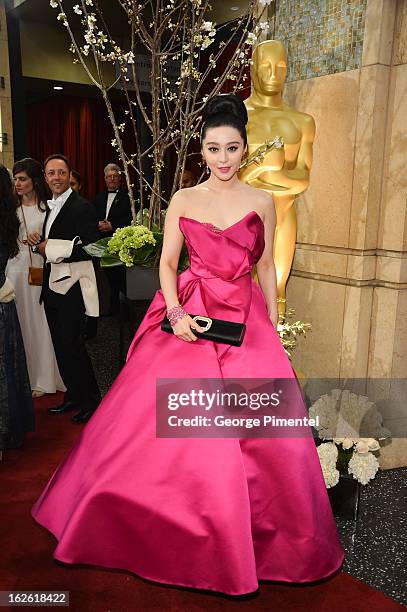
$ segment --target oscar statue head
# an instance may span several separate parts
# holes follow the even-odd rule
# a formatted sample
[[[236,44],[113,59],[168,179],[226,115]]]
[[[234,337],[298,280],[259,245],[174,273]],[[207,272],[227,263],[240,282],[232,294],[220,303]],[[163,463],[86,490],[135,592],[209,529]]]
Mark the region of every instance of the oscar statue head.
[[[284,45],[279,40],[268,40],[260,43],[254,48],[251,63],[251,72],[252,90],[261,95],[270,96],[281,94],[285,81],[287,70],[287,54]]]

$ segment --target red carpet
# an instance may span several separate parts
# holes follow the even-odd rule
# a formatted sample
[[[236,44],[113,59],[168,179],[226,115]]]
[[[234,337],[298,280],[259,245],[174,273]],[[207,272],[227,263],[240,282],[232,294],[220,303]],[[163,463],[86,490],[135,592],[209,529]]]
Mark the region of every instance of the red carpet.
[[[0,590],[64,590],[70,592],[70,609],[74,611],[113,612],[148,611],[153,610],[177,612],[191,612],[199,610],[263,610],[280,612],[291,611],[367,612],[396,611],[405,608],[377,591],[343,572],[328,581],[311,586],[289,586],[273,583],[262,584],[258,595],[245,599],[233,599],[218,595],[156,584],[121,571],[115,571],[79,566],[65,566],[54,561],[52,555],[55,544],[54,538],[31,519],[30,509],[53,471],[79,434],[82,427],[70,422],[71,414],[52,416],[47,413],[47,407],[58,404],[54,395],[36,399],[37,417],[37,433],[28,435],[22,450],[6,451],[0,464],[1,479],[0,496]]]

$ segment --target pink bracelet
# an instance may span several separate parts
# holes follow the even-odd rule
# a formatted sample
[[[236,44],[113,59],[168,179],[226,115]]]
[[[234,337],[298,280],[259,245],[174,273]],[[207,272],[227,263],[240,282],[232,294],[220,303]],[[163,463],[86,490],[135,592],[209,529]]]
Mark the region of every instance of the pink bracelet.
[[[176,305],[167,310],[167,317],[170,322],[170,323],[173,328],[176,324],[176,323],[187,315],[186,311],[179,305]]]

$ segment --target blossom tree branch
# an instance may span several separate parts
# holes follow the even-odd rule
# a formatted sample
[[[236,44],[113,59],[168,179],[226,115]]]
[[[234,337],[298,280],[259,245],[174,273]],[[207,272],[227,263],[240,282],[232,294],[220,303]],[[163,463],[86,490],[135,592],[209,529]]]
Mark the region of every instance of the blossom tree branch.
[[[109,0],[111,5],[116,5],[127,26],[118,38],[113,34],[114,24],[107,23],[103,10],[103,0],[80,0],[65,13],[63,6],[66,0],[50,0],[50,6],[60,10],[57,19],[66,27],[71,43],[70,49],[74,56],[74,62],[80,63],[92,84],[98,88],[104,101],[114,136],[112,143],[122,164],[132,208],[133,222],[136,222],[136,208],[148,208],[149,226],[162,227],[162,210],[179,186],[187,158],[191,153],[191,142],[199,137],[200,117],[208,97],[218,94],[230,80],[235,92],[243,88],[252,47],[258,38],[267,34],[268,22],[262,20],[273,0],[251,0],[244,14],[228,26],[228,35],[219,40],[223,27],[210,20],[211,10],[209,0]],[[162,185],[165,155],[171,150],[176,151],[177,161],[169,192],[165,197]],[[113,103],[115,92],[122,94],[126,109],[122,118]],[[236,47],[233,56],[221,73],[216,73],[225,53],[230,54],[230,44]],[[141,82],[142,61],[148,64],[149,78],[149,92]],[[123,137],[128,131],[133,135],[134,150],[127,150]],[[108,77],[104,66],[114,65],[115,75]],[[145,125],[149,137],[140,133],[140,119]],[[147,164],[151,164],[152,180],[146,175]],[[137,179],[137,190],[132,182],[133,172]],[[208,60],[206,50],[213,48]],[[150,103],[145,102],[148,95]]]

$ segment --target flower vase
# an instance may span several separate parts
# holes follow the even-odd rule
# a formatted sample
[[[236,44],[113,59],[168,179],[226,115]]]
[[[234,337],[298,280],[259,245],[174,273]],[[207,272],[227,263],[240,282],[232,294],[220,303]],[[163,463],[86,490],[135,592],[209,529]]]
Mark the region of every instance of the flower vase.
[[[349,449],[345,449],[339,447],[336,467],[340,473],[338,484],[328,490],[328,494],[333,512],[337,516],[341,518],[350,519],[356,521],[358,517],[360,494],[360,483],[354,479],[352,475],[348,473],[348,464],[352,456],[354,451],[353,447]]]
[[[335,516],[356,521],[358,517],[360,496],[360,483],[350,475],[340,475],[337,485],[327,490],[333,512]]]
[[[131,300],[149,300],[153,299],[157,290],[160,289],[159,268],[153,268],[138,266],[133,266],[126,269],[126,297]]]
[[[348,475],[348,466],[349,462],[353,455],[354,450],[353,446],[349,449],[343,449],[341,445],[338,448],[338,455],[336,467],[341,475]]]

